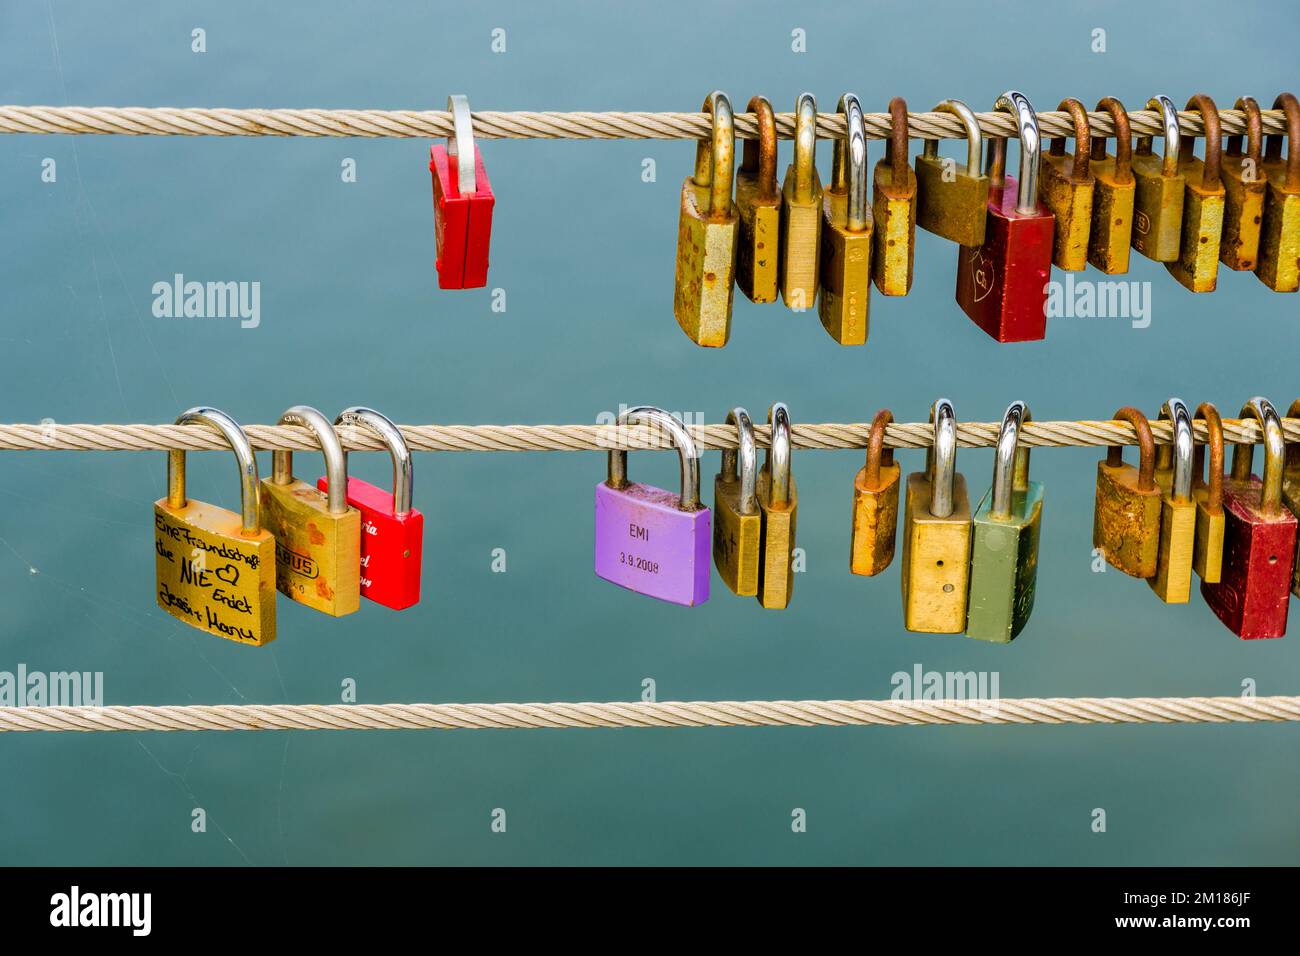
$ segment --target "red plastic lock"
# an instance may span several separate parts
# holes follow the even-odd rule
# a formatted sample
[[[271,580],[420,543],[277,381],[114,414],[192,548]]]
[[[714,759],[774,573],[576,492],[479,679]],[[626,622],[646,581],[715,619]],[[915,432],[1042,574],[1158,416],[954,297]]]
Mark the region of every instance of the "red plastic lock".
[[[447,289],[478,288],[486,285],[494,198],[481,154],[473,140],[467,100],[462,96],[453,96],[448,99],[455,123],[454,152],[443,146],[431,146],[430,159],[437,252],[438,287]],[[474,173],[474,189],[465,195],[460,191],[461,173],[460,158],[470,158]],[[467,162],[463,172],[467,176],[470,166]]]

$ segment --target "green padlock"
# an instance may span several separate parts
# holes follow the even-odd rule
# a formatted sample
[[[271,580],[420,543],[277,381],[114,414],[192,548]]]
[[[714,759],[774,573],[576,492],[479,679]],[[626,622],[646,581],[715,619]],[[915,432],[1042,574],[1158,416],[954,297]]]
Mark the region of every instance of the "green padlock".
[[[1032,418],[1026,403],[1015,401],[1006,410],[998,438],[992,487],[979,504],[973,520],[968,614],[966,636],[999,643],[1009,643],[1024,629],[1032,611],[1035,597],[1043,492],[1043,484],[1029,480],[1029,448],[1017,446],[1021,425]]]

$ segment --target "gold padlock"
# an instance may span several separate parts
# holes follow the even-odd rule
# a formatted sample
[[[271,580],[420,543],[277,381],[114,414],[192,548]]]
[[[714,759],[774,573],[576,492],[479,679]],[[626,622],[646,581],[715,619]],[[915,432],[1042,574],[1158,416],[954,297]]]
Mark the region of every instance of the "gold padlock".
[[[922,154],[916,159],[917,195],[916,219],[921,228],[964,246],[977,247],[984,245],[990,182],[982,170],[982,134],[976,116],[965,103],[957,100],[946,100],[936,105],[934,112],[947,112],[957,116],[965,127],[968,147],[966,168],[962,170],[953,160],[939,157],[937,141],[932,139],[925,140]]]
[[[839,111],[846,115],[846,139],[835,141],[832,180],[824,195],[821,246],[821,286],[818,303],[819,318],[827,332],[841,345],[860,345],[866,343],[869,327],[869,297],[871,285],[873,218],[866,201],[867,148],[862,111],[856,96],[846,92],[839,101]]]
[[[798,497],[791,467],[791,426],[788,410],[784,403],[778,402],[769,407],[768,420],[770,436],[769,449],[757,483],[757,497],[762,520],[759,570],[758,601],[766,609],[782,609],[788,606],[793,590],[793,551],[795,544]]]
[[[952,403],[940,398],[930,410],[935,433],[933,443],[927,451],[925,472],[908,475],[905,506],[901,578],[904,625],[908,631],[957,634],[965,631],[970,565],[970,543],[973,520],[964,476],[955,471],[956,425]]]
[[[263,522],[276,540],[276,583],[278,590],[294,601],[336,617],[356,612],[360,602],[360,559],[361,513],[347,503],[347,459],[334,428],[323,414],[308,406],[293,406],[279,418],[277,425],[298,425],[311,431],[321,447],[328,477],[328,494],[293,476],[291,451],[273,451],[273,474],[259,484]]]
[[[762,519],[757,500],[757,454],[751,419],[744,408],[736,407],[729,412],[726,421],[738,430],[738,449],[725,449],[722,453],[721,469],[715,478],[713,520],[713,555],[716,568],[725,585],[734,593],[741,596],[757,596],[759,583],[759,562],[762,551]]]
[[[803,93],[797,98],[795,116],[794,160],[787,171],[782,188],[781,237],[779,254],[781,294],[786,306],[796,311],[804,311],[812,307],[816,298],[819,275],[819,243],[823,200],[822,187],[815,163],[816,131],[817,116],[815,99],[811,93]]]
[[[684,332],[699,346],[724,347],[729,337],[734,291],[734,277],[739,219],[732,199],[734,144],[734,119],[727,95],[714,90],[705,101],[703,109],[712,115],[712,138],[697,145],[695,172],[683,182],[676,263],[674,314]]]
[[[885,429],[894,419],[888,408],[877,412],[871,427],[865,465],[855,476],[851,536],[850,571],[857,575],[872,576],[883,572],[894,559],[901,470],[893,455],[893,449],[884,447]]]
[[[1097,110],[1109,112],[1114,126],[1116,149],[1114,157],[1106,153],[1106,136],[1092,136],[1090,170],[1094,180],[1092,219],[1088,242],[1087,261],[1105,274],[1120,274],[1128,272],[1132,239],[1136,185],[1132,169],[1131,132],[1128,115],[1120,101],[1113,97],[1104,97],[1097,105]]]
[[[1263,163],[1268,182],[1261,233],[1259,261],[1255,271],[1258,278],[1275,292],[1295,292],[1300,286],[1300,148],[1300,104],[1292,93],[1282,93],[1276,98],[1273,109],[1284,109],[1286,125],[1286,158],[1282,156],[1282,135],[1266,136]]]
[[[1267,187],[1267,177],[1262,166],[1262,119],[1259,104],[1251,97],[1243,97],[1236,100],[1235,109],[1245,111],[1247,127],[1245,136],[1229,136],[1221,164],[1221,177],[1225,192],[1223,231],[1220,246],[1220,261],[1231,269],[1239,271],[1253,270],[1258,261],[1261,230]]]
[[[1078,99],[1068,98],[1059,103],[1058,110],[1069,111],[1074,127],[1075,147],[1073,155],[1065,153],[1064,137],[1053,137],[1049,143],[1049,150],[1043,155],[1039,180],[1039,197],[1055,216],[1052,261],[1057,267],[1069,271],[1079,271],[1086,268],[1091,224],[1095,181],[1089,167],[1091,139],[1086,109]]]
[[[1206,583],[1218,583],[1221,578],[1225,524],[1223,505],[1224,442],[1221,419],[1216,407],[1211,403],[1205,402],[1198,406],[1194,418],[1205,420],[1207,431],[1207,443],[1196,446],[1193,464],[1193,495],[1197,506],[1193,570]],[[1204,479],[1205,448],[1209,447],[1209,468],[1208,485]]]
[[[1112,418],[1130,423],[1136,432],[1139,449],[1139,467],[1135,468],[1122,460],[1122,446],[1109,446],[1106,458],[1099,462],[1097,469],[1093,543],[1111,566],[1131,576],[1149,578],[1156,574],[1159,554],[1162,492],[1155,480],[1155,446],[1148,420],[1138,409],[1125,407],[1118,410]]]
[[[1131,164],[1135,180],[1135,205],[1132,238],[1133,248],[1154,261],[1169,262],[1178,258],[1181,240],[1184,198],[1184,180],[1180,165],[1181,135],[1177,111],[1169,97],[1159,94],[1148,101],[1147,108],[1160,110],[1164,137],[1163,157],[1153,155],[1153,137],[1139,135]]]
[[[1217,107],[1206,94],[1196,94],[1187,102],[1187,109],[1201,112],[1205,133],[1205,160],[1201,160],[1192,155],[1192,143],[1187,143],[1180,161],[1185,184],[1185,192],[1179,257],[1165,267],[1183,286],[1196,293],[1211,292],[1216,288],[1225,203],[1225,190],[1221,180],[1221,129]]]
[[[257,463],[252,447],[239,424],[219,409],[201,406],[189,409],[176,419],[176,424],[200,423],[219,430],[235,451],[241,479],[241,512],[237,513],[186,497],[186,452],[177,450],[168,452],[168,495],[154,503],[156,601],[165,611],[192,627],[241,643],[263,646],[276,638],[275,539],[260,523]]]
[[[745,140],[743,147],[741,164],[735,175],[735,204],[739,219],[739,233],[736,269],[736,285],[754,303],[774,302],[779,294],[779,248],[781,205],[781,192],[776,180],[777,138],[773,107],[767,97],[755,96],[749,100],[747,111],[755,115],[758,127],[758,140]]]
[[[908,161],[908,146],[909,134],[907,104],[902,97],[894,97],[889,104],[891,127],[886,156],[876,164],[873,174],[873,199],[872,208],[875,225],[872,261],[872,278],[878,290],[884,295],[901,296],[909,293],[913,278],[917,195],[917,179]]]
[[[1169,486],[1162,489],[1159,540],[1156,574],[1148,579],[1148,584],[1164,603],[1187,603],[1190,598],[1196,536],[1197,508],[1192,492],[1194,446],[1191,414],[1181,399],[1171,398],[1162,406],[1160,417],[1169,419],[1173,426],[1174,437],[1172,444],[1160,448],[1170,450],[1173,461]]]

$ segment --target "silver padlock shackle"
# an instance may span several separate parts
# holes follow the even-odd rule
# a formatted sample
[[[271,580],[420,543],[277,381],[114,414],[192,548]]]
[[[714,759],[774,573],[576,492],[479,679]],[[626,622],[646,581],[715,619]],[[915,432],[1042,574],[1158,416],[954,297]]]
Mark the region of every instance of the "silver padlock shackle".
[[[932,445],[927,449],[925,470],[931,485],[930,513],[936,517],[949,517],[954,510],[953,493],[957,441],[955,414],[952,403],[947,398],[940,398],[932,405],[930,419],[934,426],[934,439]]]
[[[240,474],[241,512],[241,532],[250,536],[261,531],[257,464],[255,455],[247,437],[240,425],[227,414],[215,408],[204,406],[196,406],[182,413],[175,421],[176,426],[199,422],[221,432],[235,453]],[[168,506],[174,509],[184,508],[187,503],[186,490],[186,451],[172,449],[168,454]]]
[[[476,169],[476,147],[473,136],[472,118],[467,96],[462,94],[448,96],[447,109],[452,113],[453,125],[453,136],[448,139],[448,154],[456,159],[458,173],[457,188],[461,196],[473,195],[477,194]]]
[[[665,410],[652,406],[636,406],[625,410],[618,415],[617,425],[648,424],[667,431],[679,453],[681,476],[678,509],[684,511],[700,511],[699,466],[699,453],[691,435],[681,422]],[[608,458],[608,485],[617,489],[627,486],[627,451],[623,449],[611,449]]]
[[[1181,137],[1177,109],[1172,100],[1164,94],[1158,94],[1147,101],[1146,109],[1160,111],[1164,138],[1164,149],[1161,173],[1165,177],[1177,175],[1180,157]],[[1152,137],[1138,137],[1136,152],[1149,152],[1152,144]]]
[[[1252,398],[1242,407],[1239,418],[1255,417],[1259,422],[1262,430],[1265,455],[1260,504],[1260,511],[1267,516],[1275,516],[1280,512],[1282,505],[1282,486],[1285,458],[1285,444],[1280,415],[1268,399],[1257,396]],[[1231,474],[1233,480],[1248,480],[1252,472],[1254,444],[1236,444],[1233,452]]]
[[[990,514],[995,517],[1010,517],[1014,491],[1027,489],[1028,483],[1030,448],[1019,446],[1018,441],[1022,424],[1033,419],[1027,403],[1018,400],[1011,403],[1005,411],[995,452],[994,471],[990,504]]]
[[[728,412],[725,423],[733,425],[737,428],[739,449],[726,449],[722,450],[721,472],[725,480],[739,480],[740,486],[738,501],[738,512],[744,515],[754,514],[757,510],[756,482],[757,478],[757,446],[754,438],[752,421],[744,407],[735,407]]]
[[[983,136],[977,119],[973,111],[963,101],[950,99],[941,102],[935,106],[932,112],[946,112],[957,116],[965,127],[968,146],[967,175],[977,179],[981,174],[981,165]],[[938,156],[938,140],[926,139],[923,146],[923,156],[933,158]]]
[[[1020,147],[1017,201],[1016,211],[1024,215],[1036,214],[1038,207],[1038,181],[1042,142],[1036,113],[1025,95],[1016,90],[1007,90],[996,100],[994,110],[1010,112],[1015,118],[1018,126]],[[990,167],[998,150],[1002,151],[1005,168],[1006,141],[1003,137],[991,140]]]
[[[343,410],[333,423],[337,426],[341,424],[362,428],[378,436],[389,451],[393,465],[393,512],[395,517],[404,517],[412,511],[413,471],[413,461],[411,453],[398,427],[384,415],[368,407],[354,406]],[[347,465],[347,451],[343,452],[345,472]]]
[[[784,505],[789,503],[791,476],[791,424],[787,406],[781,402],[775,402],[769,407],[767,421],[770,427],[770,442],[763,469],[770,477],[770,497],[773,504]]]
[[[296,405],[286,410],[277,421],[277,425],[297,425],[312,432],[320,446],[325,461],[328,484],[328,512],[334,515],[345,514],[348,510],[347,496],[347,458],[337,434],[327,418],[315,408],[303,405]],[[292,451],[276,451],[272,455],[272,483],[286,485],[293,481]]]
[[[1172,445],[1160,445],[1157,456],[1157,468],[1163,467],[1172,460],[1173,472],[1171,495],[1174,500],[1181,502],[1190,501],[1193,477],[1193,465],[1195,450],[1192,415],[1187,405],[1180,398],[1172,397],[1161,406],[1159,420],[1171,420],[1174,432]]]
[[[795,172],[794,183],[795,200],[805,201],[811,198],[814,184],[817,115],[816,102],[813,94],[804,91],[797,97],[795,112],[794,160],[793,164]]]
[[[847,214],[846,229],[851,232],[862,232],[866,227],[868,211],[867,196],[868,160],[864,118],[858,98],[854,94],[845,92],[839,99],[838,112],[846,115],[846,139],[835,141],[833,153],[832,188],[837,191],[847,190]]]

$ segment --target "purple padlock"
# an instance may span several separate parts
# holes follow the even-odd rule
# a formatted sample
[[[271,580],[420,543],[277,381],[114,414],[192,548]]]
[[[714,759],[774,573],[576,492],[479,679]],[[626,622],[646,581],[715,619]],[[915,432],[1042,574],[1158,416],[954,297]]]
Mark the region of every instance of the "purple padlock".
[[[671,435],[681,460],[681,494],[626,480],[626,450],[611,450],[608,461],[608,479],[595,487],[595,573],[602,578],[639,593],[688,607],[706,602],[709,596],[711,541],[711,512],[699,502],[699,454],[687,429],[669,413],[655,407],[641,406],[625,410],[618,418],[618,426],[646,423],[661,427]]]

